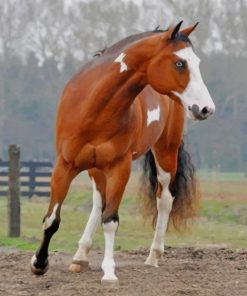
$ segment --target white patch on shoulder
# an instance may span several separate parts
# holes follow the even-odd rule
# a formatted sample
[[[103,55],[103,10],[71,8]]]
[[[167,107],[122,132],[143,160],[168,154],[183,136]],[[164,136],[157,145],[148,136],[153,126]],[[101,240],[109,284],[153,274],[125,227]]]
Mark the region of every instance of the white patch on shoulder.
[[[147,115],[147,126],[149,126],[152,122],[157,121],[161,120],[160,119],[160,106],[158,106],[158,107],[150,111],[151,110],[148,110]]]
[[[120,73],[124,71],[127,71],[128,70],[127,65],[123,60],[126,55],[125,53],[122,53],[113,61],[120,64]]]
[[[52,213],[49,217],[46,217],[46,218],[43,225],[43,229],[45,230],[51,226],[56,217],[56,212],[59,205],[57,202],[54,207]]]

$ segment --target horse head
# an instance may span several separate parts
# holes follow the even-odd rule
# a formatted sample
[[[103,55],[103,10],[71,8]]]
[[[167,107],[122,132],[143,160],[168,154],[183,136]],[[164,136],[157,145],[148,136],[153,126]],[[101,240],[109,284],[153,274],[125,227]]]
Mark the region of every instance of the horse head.
[[[208,118],[215,110],[215,105],[203,80],[199,68],[200,60],[194,52],[193,49],[192,44],[188,36],[196,27],[198,23],[179,32],[182,21],[173,28],[170,28],[164,32],[162,37],[160,40],[156,53],[150,61],[147,71],[147,78],[148,82],[154,89],[160,93],[169,95],[173,99],[183,105],[189,118],[196,120],[203,120]]]

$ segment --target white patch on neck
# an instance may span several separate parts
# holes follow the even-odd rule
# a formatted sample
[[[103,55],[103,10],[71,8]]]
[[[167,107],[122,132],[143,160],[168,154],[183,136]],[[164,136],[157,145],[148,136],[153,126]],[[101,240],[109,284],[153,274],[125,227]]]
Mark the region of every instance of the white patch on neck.
[[[158,107],[150,111],[151,110],[148,110],[147,115],[147,126],[149,126],[152,122],[157,121],[159,121],[160,117],[160,106],[158,106]]]
[[[54,207],[52,213],[49,217],[46,217],[46,218],[43,225],[43,229],[45,230],[51,226],[56,217],[56,212],[59,205],[57,202]]]
[[[120,64],[120,73],[124,71],[127,71],[128,70],[127,65],[123,60],[126,55],[125,53],[122,53],[113,61]]]
[[[188,109],[190,107],[194,104],[198,105],[201,111],[205,106],[213,110],[216,108],[209,93],[207,88],[204,83],[199,68],[200,60],[193,51],[191,47],[186,47],[173,53],[187,62],[188,67],[190,74],[190,79],[188,84],[185,90],[181,93],[174,91],[173,92],[176,96],[180,98],[182,103],[185,107],[188,117],[192,117]]]

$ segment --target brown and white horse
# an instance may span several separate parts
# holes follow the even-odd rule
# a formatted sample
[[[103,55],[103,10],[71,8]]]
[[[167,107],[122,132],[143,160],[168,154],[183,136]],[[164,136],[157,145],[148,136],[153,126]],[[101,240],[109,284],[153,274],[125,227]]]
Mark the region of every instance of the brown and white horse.
[[[182,141],[185,112],[192,119],[204,120],[215,111],[215,106],[201,77],[198,58],[193,51],[191,42],[188,37],[197,25],[180,31],[181,21],[177,26],[166,31],[158,30],[131,36],[117,43],[86,65],[82,69],[66,86],[58,109],[56,129],[56,142],[57,158],[51,181],[51,197],[48,211],[43,221],[44,234],[42,243],[31,261],[31,272],[40,275],[48,270],[48,248],[51,237],[59,228],[61,207],[73,178],[83,170],[88,170],[93,186],[93,208],[84,232],[79,242],[79,247],[70,266],[71,271],[78,272],[88,265],[88,253],[92,244],[92,236],[101,217],[105,240],[105,251],[102,267],[104,275],[101,282],[118,282],[113,254],[115,234],[119,223],[118,210],[125,187],[130,175],[132,160],[146,154],[146,167],[150,167],[151,196],[157,203],[157,220],[154,238],[146,264],[158,267],[158,259],[164,250],[164,236],[170,216],[177,226],[193,214],[196,197],[193,169],[189,156],[184,150]]]

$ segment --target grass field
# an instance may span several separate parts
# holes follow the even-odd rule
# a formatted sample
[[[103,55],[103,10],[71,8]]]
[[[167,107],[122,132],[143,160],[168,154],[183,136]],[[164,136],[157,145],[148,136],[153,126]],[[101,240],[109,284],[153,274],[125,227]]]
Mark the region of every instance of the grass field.
[[[218,245],[236,248],[247,248],[247,198],[246,189],[247,181],[243,175],[231,174],[209,174],[201,173],[200,176],[201,189],[203,198],[200,213],[200,218],[194,222],[193,227],[187,232],[182,234],[171,230],[167,235],[166,240],[166,245],[173,246],[182,246],[186,245],[201,246]],[[91,209],[91,192],[88,185],[88,181],[83,175],[73,186],[63,206],[61,226],[57,234],[55,234],[51,244],[51,250],[60,250],[72,252],[76,251],[78,241],[85,225]],[[120,208],[120,226],[117,234],[116,243],[116,249],[120,250],[137,249],[143,247],[149,247],[151,243],[153,235],[153,231],[150,221],[144,221],[140,213],[136,197],[137,193],[137,177],[134,175],[129,183]],[[21,238],[7,238],[7,204],[6,199],[0,199],[0,245],[10,246],[14,246],[21,249],[34,250],[38,247],[42,236],[41,222],[43,217],[46,212],[48,204],[48,200],[39,198],[35,198],[31,200],[22,199],[21,210]],[[94,248],[103,248],[104,241],[101,227],[99,225],[94,241]]]

